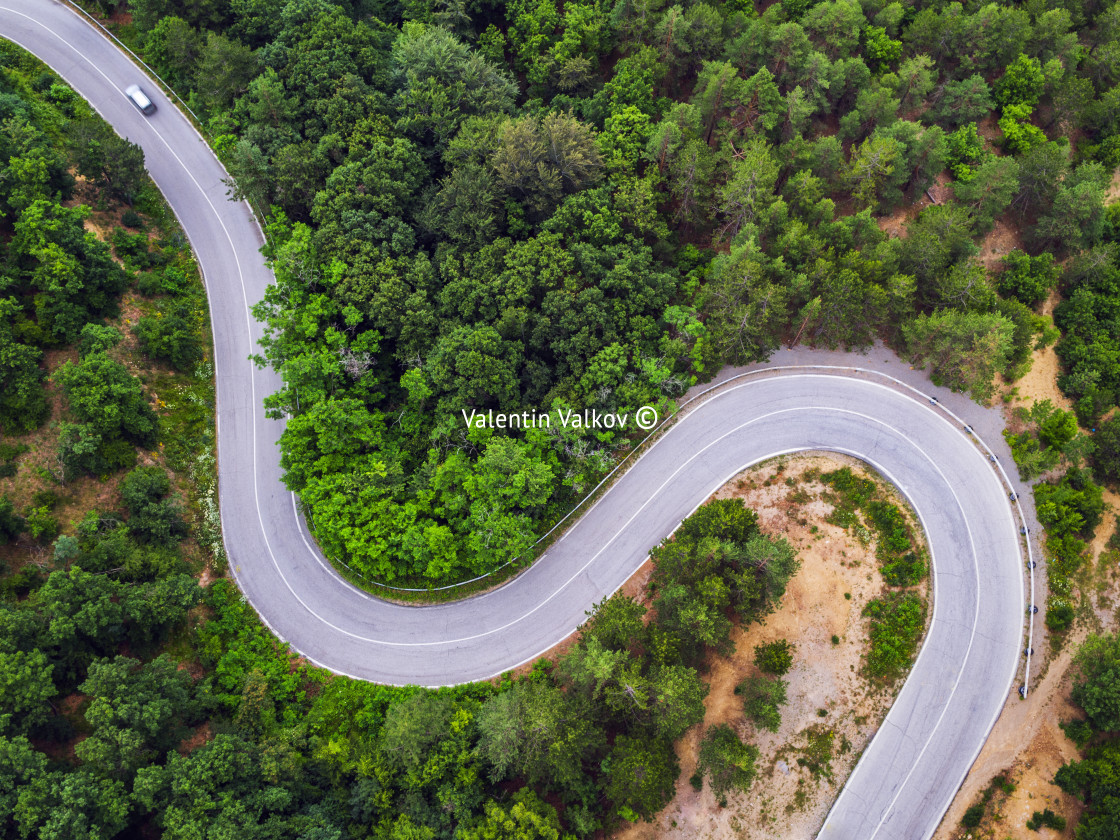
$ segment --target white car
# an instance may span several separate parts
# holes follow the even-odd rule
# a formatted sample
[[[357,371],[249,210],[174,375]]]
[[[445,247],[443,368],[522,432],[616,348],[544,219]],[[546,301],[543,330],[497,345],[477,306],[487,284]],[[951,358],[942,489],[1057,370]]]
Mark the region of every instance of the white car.
[[[147,116],[155,112],[156,106],[138,85],[132,85],[125,89],[125,94],[140,111]]]

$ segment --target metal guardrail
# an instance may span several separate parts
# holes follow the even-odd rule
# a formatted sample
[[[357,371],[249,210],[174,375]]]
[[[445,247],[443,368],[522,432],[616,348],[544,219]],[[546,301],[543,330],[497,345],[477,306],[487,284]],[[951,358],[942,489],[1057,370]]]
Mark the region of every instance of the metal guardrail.
[[[168,96],[174,98],[177,102],[192,118],[199,130],[209,135],[205,125],[168,82],[164,80],[126,44],[118,38],[96,18],[74,0],[61,0],[75,10],[109,38],[123,51],[145,70],[148,75],[158,81]]]
[[[865,368],[833,365],[793,365],[768,367],[742,373],[707,388],[683,403],[662,421],[641,441],[577,504],[531,546],[530,552],[551,536],[586,503],[592,499],[644,445],[678,418],[686,407],[730,383],[743,378],[764,373],[796,369],[849,370],[881,377],[922,397],[957,421],[981,446],[997,469],[1007,487],[1012,488],[1011,480],[991,449],[961,418],[934,398],[889,374]],[[96,18],[74,0],[62,0],[91,23],[137,63],[151,77],[159,82],[166,95],[174,98],[180,107],[190,115],[199,131],[209,136],[209,131],[181,96],[127,45],[118,38]],[[1028,644],[1026,650],[1026,665],[1022,694],[1024,700],[1029,692],[1030,663],[1033,650],[1033,631],[1035,604],[1034,563],[1030,535],[1018,496],[1013,499],[1026,537],[1027,553],[1027,566],[1030,573],[1030,593],[1028,613]],[[470,579],[439,587],[416,588],[396,587],[371,580],[342,561],[335,561],[366,582],[388,591],[419,593],[446,591],[466,586],[491,577],[523,559],[517,557],[484,574]]]
[[[915,394],[946,413],[988,454],[990,462],[1010,494],[1013,490],[1011,479],[991,448],[954,412],[943,405],[940,401],[917,388],[884,372],[856,366],[823,365],[777,365],[744,372],[712,385],[682,403],[629,452],[591,491],[547,532],[534,543],[530,550],[534,549],[551,536],[600,491],[644,445],[682,416],[686,408],[695,406],[702,399],[732,383],[748,377],[794,370],[850,371],[882,378]],[[1033,649],[1033,632],[1035,596],[1033,551],[1024,513],[1017,494],[1013,503],[1026,536],[1027,562],[1030,578],[1027,660],[1022,695],[1025,699],[1029,691],[1030,660]],[[421,588],[396,587],[370,580],[344,562],[334,560],[364,581],[389,591],[420,593],[446,591],[469,585],[492,576],[524,558],[517,557],[481,576],[441,587]]]

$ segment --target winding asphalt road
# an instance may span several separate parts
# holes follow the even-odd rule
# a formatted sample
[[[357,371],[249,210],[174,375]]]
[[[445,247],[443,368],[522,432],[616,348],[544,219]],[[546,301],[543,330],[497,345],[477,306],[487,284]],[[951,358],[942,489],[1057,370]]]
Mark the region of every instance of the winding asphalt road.
[[[149,171],[175,211],[195,250],[209,296],[215,343],[221,511],[231,567],[242,590],[274,632],[311,660],[339,673],[384,683],[438,685],[488,678],[534,658],[573,631],[592,603],[615,591],[643,562],[649,550],[721,484],[744,467],[778,454],[808,449],[840,451],[865,460],[894,482],[918,511],[933,554],[934,612],[930,631],[908,681],[825,822],[821,837],[851,840],[914,840],[931,836],[999,713],[1019,662],[1025,607],[1017,531],[1003,490],[990,466],[961,428],[925,402],[883,383],[805,370],[747,380],[722,388],[667,431],[536,565],[495,592],[440,606],[406,607],[373,598],[342,581],[314,547],[281,479],[276,445],[282,425],[265,418],[260,401],[279,386],[278,377],[247,362],[261,331],[248,310],[272,279],[258,251],[262,236],[246,204],[227,201],[223,169],[187,120],[150,81],[144,85],[159,111],[146,119],[124,97],[123,88],[143,78],[133,62],[70,8],[50,0],[0,0],[0,34],[42,58],[124,135],[144,148]]]

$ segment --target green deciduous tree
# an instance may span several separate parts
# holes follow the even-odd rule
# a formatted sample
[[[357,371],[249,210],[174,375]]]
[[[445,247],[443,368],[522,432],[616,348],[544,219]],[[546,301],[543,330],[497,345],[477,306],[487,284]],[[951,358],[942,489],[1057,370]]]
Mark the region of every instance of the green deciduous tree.
[[[132,203],[147,175],[144,165],[144,154],[139,146],[118,136],[102,120],[88,119],[73,124],[69,130],[75,163],[79,173],[90,179],[104,189],[108,195],[117,200]]]
[[[45,774],[48,760],[46,755],[34,749],[25,737],[19,736],[10,739],[0,735],[0,824],[9,836],[14,836],[15,829],[14,816],[16,807],[21,791],[39,777]]]
[[[52,677],[53,668],[44,654],[38,649],[29,651],[0,652],[0,735],[29,734],[47,720],[51,712],[50,701],[57,693]]]
[[[530,788],[524,788],[514,794],[509,803],[503,804],[489,800],[484,805],[484,815],[478,823],[457,833],[463,840],[561,840],[560,825],[554,808],[540,799]]]
[[[22,213],[16,223],[7,254],[15,272],[32,296],[36,322],[43,344],[76,342],[85,322],[116,313],[119,296],[127,284],[127,276],[113,261],[107,246],[84,228],[83,222],[90,212],[85,206],[69,208],[47,201],[36,201]]]
[[[260,65],[257,57],[251,49],[237,40],[210,30],[206,35],[205,43],[200,45],[194,80],[194,87],[206,108],[212,112],[229,109],[237,98],[247,91],[249,83],[260,72]]]
[[[748,718],[761,728],[774,732],[779,729],[781,718],[781,707],[786,703],[788,683],[779,676],[756,675],[745,680],[737,686],[736,693],[742,696],[744,712]]]
[[[729,725],[721,724],[709,728],[700,744],[698,769],[708,780],[714,794],[722,800],[731,791],[746,792],[755,777],[758,749],[752,744],[744,743]]]
[[[1120,483],[1120,418],[1113,417],[1099,425],[1093,437],[1095,447],[1092,461],[1094,472],[1100,480],[1116,485]]]
[[[995,86],[995,98],[999,105],[1005,108],[1010,105],[1026,105],[1032,107],[1038,103],[1044,89],[1044,80],[1041,64],[1038,59],[1029,57],[1020,53],[1008,67]]]
[[[606,797],[625,815],[630,812],[649,821],[673,798],[679,767],[671,741],[659,739],[653,740],[623,736],[616,740],[603,765]]]
[[[1114,635],[1090,635],[1078,650],[1074,660],[1077,676],[1074,681],[1073,698],[1084,710],[1095,729],[1103,731],[1120,730],[1120,638]]]
[[[1000,294],[1014,298],[1029,306],[1035,306],[1046,298],[1057,282],[1057,271],[1052,253],[1044,253],[1034,258],[1018,250],[1013,250],[1002,259],[1004,268],[998,277],[998,286]]]
[[[1013,325],[999,314],[946,310],[932,314],[923,314],[902,328],[912,362],[917,365],[930,366],[933,379],[955,390],[969,391],[977,400],[986,401],[993,394],[995,374],[1005,370],[1012,347]]]
[[[158,420],[145,397],[142,385],[124,366],[101,353],[94,353],[76,363],[67,362],[53,375],[65,392],[72,412],[81,421],[90,425],[96,433],[110,439],[125,438],[138,444],[149,444],[155,441],[158,428]]]
[[[136,659],[120,656],[91,664],[86,680],[79,686],[82,692],[92,698],[84,717],[95,731],[78,745],[77,754],[84,762],[113,778],[131,779],[136,770],[150,763],[172,748],[185,732],[183,724],[198,707],[191,695],[192,680],[186,672],[178,669],[173,661],[163,656],[143,665]]]
[[[100,840],[114,836],[125,828],[132,807],[126,787],[118,780],[107,780],[88,770],[55,771],[32,778],[31,783],[20,789],[15,809],[15,820],[22,836],[32,836],[46,840]]]
[[[39,349],[16,341],[8,327],[17,310],[10,300],[0,300],[0,318],[3,322],[0,326],[0,429],[10,434],[19,431],[28,431],[38,426],[45,420],[49,410],[43,385],[44,374],[39,364],[43,354]]]
[[[121,496],[129,513],[128,530],[142,540],[162,544],[173,544],[187,532],[181,517],[181,509],[177,500],[167,497],[171,488],[170,481],[164,468],[154,465],[137,468],[124,477],[120,485]]]

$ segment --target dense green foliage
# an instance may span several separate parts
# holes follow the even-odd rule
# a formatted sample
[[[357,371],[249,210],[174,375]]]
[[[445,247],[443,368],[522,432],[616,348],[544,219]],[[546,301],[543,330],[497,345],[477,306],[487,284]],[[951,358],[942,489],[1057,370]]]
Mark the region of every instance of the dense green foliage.
[[[786,640],[779,640],[774,642],[757,645],[754,652],[754,663],[761,671],[779,676],[785,675],[792,666],[794,646]]]
[[[870,676],[887,681],[898,678],[909,668],[924,630],[926,609],[924,601],[915,594],[907,592],[890,592],[886,596],[871,600],[864,609],[864,615],[870,619],[870,649],[867,655],[866,668]]]
[[[781,708],[787,701],[788,683],[779,676],[760,674],[744,679],[736,688],[736,693],[742,696],[745,715],[760,728],[774,732],[778,730],[781,720]]]
[[[653,655],[659,659],[679,657],[685,664],[697,664],[709,648],[725,653],[731,649],[732,615],[744,623],[759,621],[773,610],[785,591],[787,582],[801,565],[795,551],[785,539],[772,539],[758,532],[754,514],[736,498],[707,502],[678,530],[675,538],[659,546],[651,554],[655,565],[650,582],[657,619]]]
[[[1087,749],[1083,760],[1067,763],[1056,774],[1055,781],[1065,792],[1079,797],[1087,806],[1081,817],[1075,836],[1087,840],[1116,840],[1120,835],[1120,743],[1116,736],[1120,729],[1120,638],[1114,635],[1090,635],[1076,654],[1074,661],[1075,673],[1073,699],[1087,715],[1087,721],[1075,721],[1073,725],[1063,727],[1080,749]],[[1039,825],[1053,824],[1039,821]]]
[[[1102,489],[1093,482],[1091,473],[1087,469],[1075,467],[1068,470],[1057,480],[1037,484],[1034,489],[1036,509],[1039,520],[1046,529],[1046,548],[1050,554],[1046,624],[1051,631],[1064,631],[1071,625],[1075,615],[1072,576],[1082,565],[1088,550],[1088,540],[1102,519],[1104,508]]]
[[[858,348],[882,336],[946,384],[988,399],[995,376],[1022,374],[1041,321],[1032,311],[1058,282],[1049,250],[1075,258],[1062,278],[1063,384],[1086,421],[1115,403],[1115,218],[1102,207],[1110,170],[1120,159],[1116,3],[958,4],[840,0],[769,4],[515,1],[505,4],[278,2],[268,4],[131,0],[132,23],[120,29],[197,110],[234,177],[233,190],[266,214],[276,285],[257,311],[269,323],[260,361],[279,368],[285,384],[268,405],[293,416],[282,442],[287,481],[307,505],[323,547],[361,574],[390,582],[434,583],[469,577],[530,556],[534,540],[600,477],[636,431],[560,427],[559,414],[573,408],[630,413],[645,403],[661,407],[723,364],[764,359],[782,340]],[[462,411],[551,412],[549,428],[467,428]],[[137,328],[152,356],[183,365],[172,311]],[[1000,220],[1021,232],[1021,246],[989,272],[976,242]],[[903,236],[888,236],[877,222],[920,199],[944,171],[951,177],[933,205],[905,221]],[[127,194],[113,172],[120,154],[82,164]]]
[[[819,479],[836,492],[831,499],[835,507],[828,520],[847,529],[854,529],[856,537],[866,543],[874,536],[876,543],[876,555],[884,582],[893,587],[913,587],[926,578],[927,566],[924,551],[916,548],[912,526],[900,509],[880,492],[873,481],[859,477],[849,468],[845,467],[838,470],[821,474]],[[870,528],[865,528],[860,516],[861,512]]]
[[[298,661],[267,632],[231,582],[219,578],[203,589],[190,575],[189,538],[199,535],[166,468],[145,464],[120,477],[110,504],[89,511],[59,535],[54,493],[41,492],[25,518],[0,496],[0,540],[30,552],[27,533],[54,549],[45,575],[13,551],[0,606],[0,837],[84,840],[152,834],[175,840],[204,837],[412,840],[557,840],[591,836],[622,821],[652,818],[674,794],[679,770],[673,742],[703,718],[707,687],[700,675],[711,652],[730,650],[730,622],[759,620],[773,609],[799,564],[790,545],[760,535],[755,514],[736,500],[705,505],[654,553],[652,616],[635,600],[616,595],[595,608],[576,645],[553,664],[542,661],[525,677],[443,691],[375,686],[327,674]],[[138,381],[116,357],[123,335],[112,327],[89,322],[75,335],[75,356],[54,374],[76,427],[113,441],[122,465],[159,441],[164,420],[153,411]],[[719,796],[751,783],[757,749],[717,730],[704,740],[703,766]],[[113,248],[126,264],[158,263],[158,253],[117,235]],[[174,270],[150,271],[153,294],[177,297],[187,284]],[[5,444],[0,456],[15,464],[29,447]],[[507,437],[493,451],[516,458]]]
[[[135,446],[154,447],[160,438],[160,422],[152,408],[148,392],[121,360],[121,332],[103,321],[118,316],[121,296],[133,281],[142,289],[154,266],[183,278],[178,288],[166,290],[179,306],[197,313],[183,333],[194,348],[192,362],[202,360],[202,290],[186,278],[195,270],[180,234],[165,238],[114,231],[112,248],[86,227],[94,209],[73,199],[87,200],[100,211],[132,201],[147,214],[167,214],[146,177],[141,149],[116,135],[54,75],[12,46],[0,48],[0,203],[3,209],[0,284],[0,433],[16,435],[39,428],[49,418],[45,352],[77,347],[77,357],[53,365],[51,380],[63,394],[65,410],[58,425],[51,474],[63,483],[82,475],[105,476],[135,464]],[[38,505],[26,512],[29,534],[43,542],[50,542],[58,532],[47,505]],[[138,226],[145,225],[141,214],[131,207],[124,213]],[[14,458],[4,458],[2,473],[15,474]],[[14,534],[11,521],[3,528],[7,538]],[[71,168],[85,179],[79,184],[70,173]]]
[[[913,527],[900,508],[869,479],[859,477],[848,467],[819,475],[820,481],[835,491],[825,498],[835,506],[828,521],[850,530],[865,544],[874,539],[883,581],[890,589],[883,595],[869,601],[862,612],[869,621],[869,648],[865,656],[864,669],[869,677],[888,684],[908,671],[925,628],[926,603],[923,597],[912,589],[926,580],[928,568],[924,551],[916,547]]]
[[[1120,414],[1102,423],[1094,435],[1093,469],[1099,479],[1114,485],[1120,485]]]
[[[713,791],[722,801],[728,792],[746,790],[754,779],[759,749],[752,744],[744,743],[728,724],[719,724],[708,729],[700,745],[698,770],[708,779]]]
[[[1022,480],[1027,481],[1058,466],[1065,452],[1078,433],[1076,417],[1073,413],[1056,408],[1050,400],[1042,400],[1032,404],[1029,409],[1019,408],[1017,412],[1019,419],[1028,425],[1024,431],[1013,434],[1005,430],[1004,435],[1007,440]]]
[[[1067,826],[1067,822],[1065,818],[1057,814],[1048,807],[1042,811],[1035,811],[1027,822],[1026,827],[1032,830],[1037,831],[1043,828],[1050,828],[1059,831],[1064,831]]]

